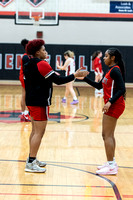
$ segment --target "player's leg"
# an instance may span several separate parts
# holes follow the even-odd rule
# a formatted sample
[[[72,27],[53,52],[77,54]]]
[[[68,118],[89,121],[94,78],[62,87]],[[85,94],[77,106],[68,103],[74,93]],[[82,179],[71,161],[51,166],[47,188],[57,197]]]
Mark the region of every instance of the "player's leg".
[[[117,119],[113,117],[109,116],[105,114],[103,114],[102,129],[102,135],[104,142],[105,150],[107,158],[107,160],[108,162],[98,168],[99,170],[95,173],[100,174],[105,174],[103,175],[110,174],[116,174],[118,169],[118,167],[114,159],[115,155],[115,146],[116,146],[115,142],[114,133],[117,121]]]
[[[36,158],[38,150],[40,146],[43,135],[44,135],[47,123],[47,121],[33,121],[34,127],[34,133],[31,138],[30,143],[30,157],[34,157]]]
[[[72,104],[77,104],[79,102],[77,98],[76,94],[73,87],[73,81],[72,81],[68,83],[68,88],[70,93],[71,93],[73,100],[71,103]]]
[[[29,113],[26,109],[25,94],[26,96],[25,89],[22,85],[22,92],[21,105],[22,114],[21,117],[21,121],[27,121],[27,122],[31,120],[29,114]]]
[[[99,76],[98,77],[98,72],[95,72],[95,82],[98,82]],[[97,89],[95,89],[95,94],[99,93],[99,90]]]
[[[30,148],[29,153],[29,157],[26,162],[25,172],[44,172],[47,170],[45,169],[40,167],[45,166],[46,166],[46,163],[40,161],[36,158],[38,150],[40,146],[43,135],[44,135],[47,123],[48,111],[47,111],[48,109],[44,107],[28,106],[29,110],[31,114],[32,126],[32,131],[29,140],[29,144]]]
[[[65,94],[62,100],[62,103],[66,103],[67,99],[68,96],[70,92],[69,89],[69,85],[68,84],[70,83],[66,83]]]
[[[114,160],[113,159],[115,152],[115,142],[114,133],[117,121],[117,119],[113,117],[109,116],[105,114],[103,114],[103,118],[102,127],[103,127],[102,134],[105,146],[105,147],[107,158],[108,161]]]
[[[22,93],[21,104],[21,108],[22,112],[24,112],[26,107],[25,98],[25,88],[22,87]]]

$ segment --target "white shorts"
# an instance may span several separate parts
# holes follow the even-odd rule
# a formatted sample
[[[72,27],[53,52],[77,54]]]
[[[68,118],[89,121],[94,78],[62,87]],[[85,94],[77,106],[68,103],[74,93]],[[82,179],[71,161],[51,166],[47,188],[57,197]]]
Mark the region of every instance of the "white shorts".
[[[95,71],[95,75],[97,76],[98,75],[102,76],[102,73],[99,73]]]

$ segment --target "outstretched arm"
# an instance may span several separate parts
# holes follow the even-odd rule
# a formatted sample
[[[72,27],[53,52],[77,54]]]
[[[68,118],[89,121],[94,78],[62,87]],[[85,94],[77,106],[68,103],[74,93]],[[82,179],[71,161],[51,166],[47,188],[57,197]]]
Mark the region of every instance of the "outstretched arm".
[[[99,82],[92,81],[92,80],[87,77],[86,76],[83,80],[87,83],[95,88],[100,90],[101,88],[102,90],[102,80]]]
[[[80,71],[83,69],[81,68],[79,69],[75,72],[75,73],[68,76],[59,76],[56,74],[55,73],[51,74],[50,78],[49,76],[49,81],[50,79],[52,83],[53,82],[59,85],[62,84],[64,84],[72,81],[76,78],[79,77],[83,77],[87,76],[89,72],[87,71]]]

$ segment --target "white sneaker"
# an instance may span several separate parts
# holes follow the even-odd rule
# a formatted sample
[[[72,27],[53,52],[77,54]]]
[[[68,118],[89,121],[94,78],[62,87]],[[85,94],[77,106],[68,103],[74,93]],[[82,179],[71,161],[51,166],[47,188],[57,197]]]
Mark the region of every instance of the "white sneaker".
[[[44,168],[39,167],[37,163],[36,159],[31,163],[30,163],[26,161],[25,171],[28,172],[32,172],[41,173],[45,173],[46,171],[46,169]]]
[[[36,162],[39,167],[45,167],[46,165],[46,163],[42,161],[40,161],[36,159]]]
[[[107,166],[108,166],[108,162],[107,162],[102,165],[97,167],[98,171],[99,170]],[[118,167],[116,161],[114,165],[117,167],[118,170]]]
[[[107,165],[99,170],[96,171],[96,174],[103,175],[113,175],[117,174],[118,170],[118,167],[114,165],[112,166],[107,163]]]

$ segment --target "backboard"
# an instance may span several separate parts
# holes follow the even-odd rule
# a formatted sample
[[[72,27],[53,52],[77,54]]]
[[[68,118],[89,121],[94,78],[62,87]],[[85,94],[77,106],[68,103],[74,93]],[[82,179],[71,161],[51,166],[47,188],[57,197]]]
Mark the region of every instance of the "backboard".
[[[24,24],[33,25],[37,23],[40,25],[57,25],[58,23],[58,0],[16,0],[16,24]]]

